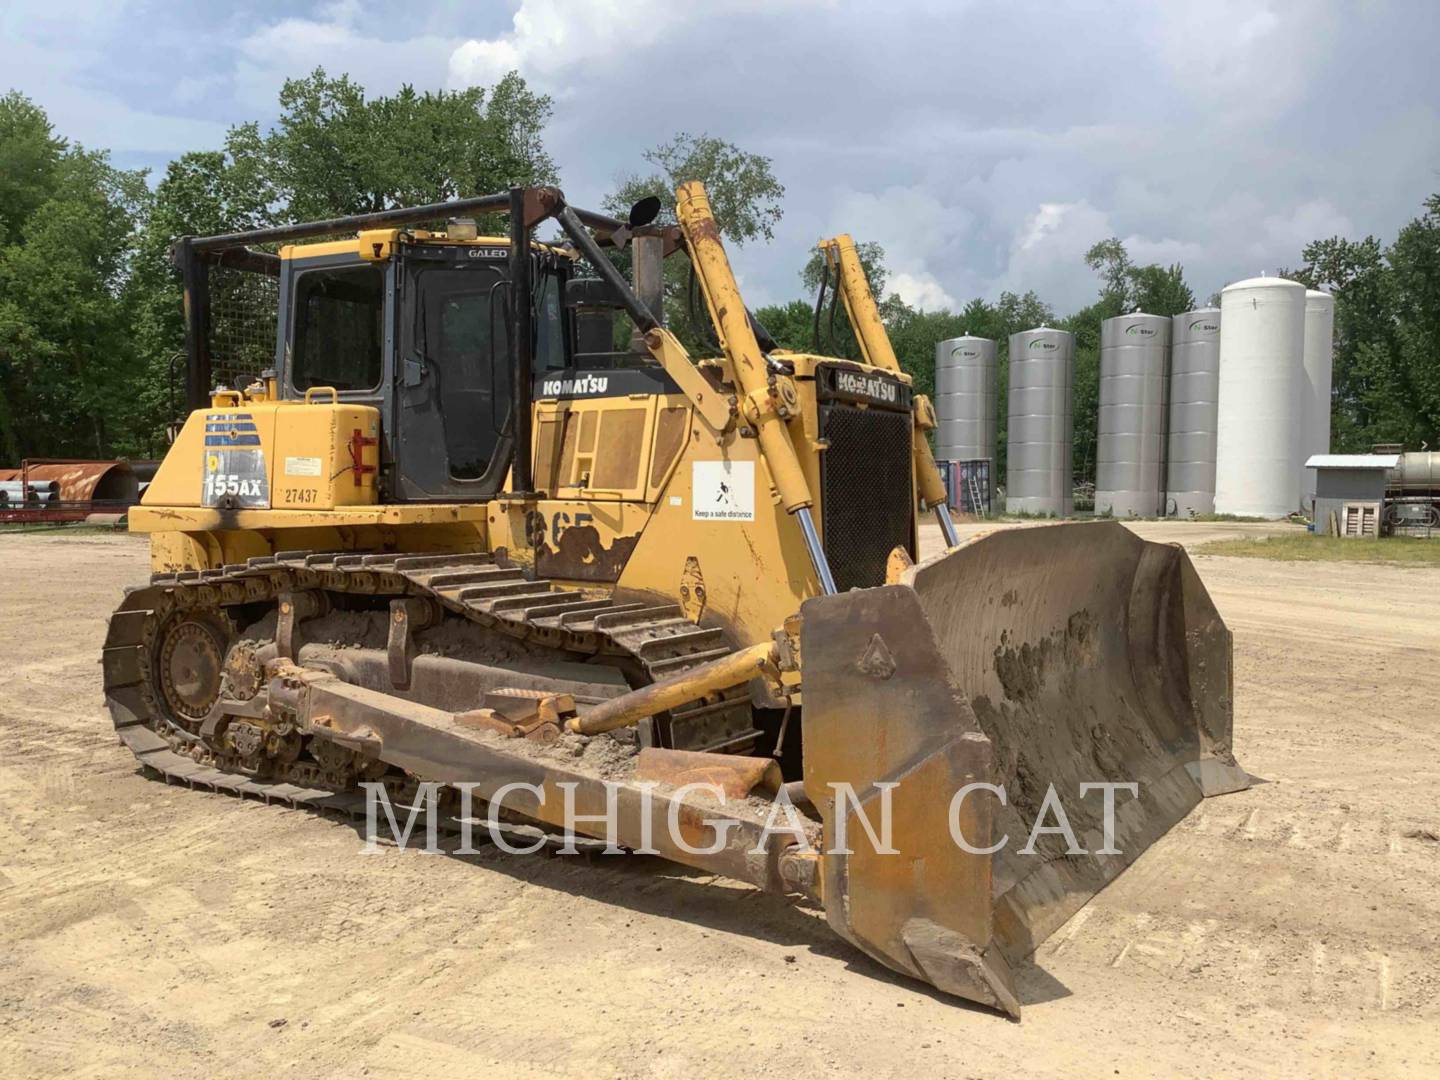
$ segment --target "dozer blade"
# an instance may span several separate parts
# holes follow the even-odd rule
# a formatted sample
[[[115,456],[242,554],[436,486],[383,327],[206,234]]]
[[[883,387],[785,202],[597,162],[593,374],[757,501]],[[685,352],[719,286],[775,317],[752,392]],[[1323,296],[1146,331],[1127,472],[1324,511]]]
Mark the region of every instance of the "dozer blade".
[[[905,571],[899,584],[810,599],[803,604],[805,790],[824,818],[826,852],[831,852],[842,812],[850,854],[824,858],[822,890],[828,920],[840,934],[890,967],[929,981],[941,989],[1019,1015],[1010,964],[1028,954],[1205,796],[1243,787],[1250,781],[1231,756],[1231,638],[1182,548],[1143,541],[1118,523],[1098,522],[1006,530],[983,535]],[[878,853],[856,817],[855,804],[876,824],[885,784],[890,783],[891,854]],[[1136,794],[1114,788],[1113,844],[1105,845],[1104,790],[1080,785],[1134,783]],[[973,782],[999,785],[1005,796],[978,788],[955,804],[956,793]],[[1051,829],[1027,844],[1052,788],[1055,794],[1041,824]],[[857,793],[856,803],[839,803],[833,786],[844,782]],[[1059,829],[1056,800],[1083,855]]]

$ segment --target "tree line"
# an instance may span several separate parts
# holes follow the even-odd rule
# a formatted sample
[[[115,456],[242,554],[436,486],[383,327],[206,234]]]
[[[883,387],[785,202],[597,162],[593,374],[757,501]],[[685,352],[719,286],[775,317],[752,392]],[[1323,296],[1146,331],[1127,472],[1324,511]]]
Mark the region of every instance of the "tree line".
[[[513,72],[490,87],[369,97],[359,83],[318,70],[283,84],[275,122],[236,124],[218,148],[189,151],[171,162],[153,184],[145,171],[117,168],[105,150],[83,147],[56,133],[43,109],[17,91],[0,98],[0,464],[38,456],[148,457],[163,453],[165,427],[175,416],[183,334],[179,281],[167,254],[175,238],[361,213],[557,180],[557,166],[543,145],[554,104]],[[1440,194],[1390,243],[1332,237],[1305,246],[1300,267],[1280,273],[1336,294],[1333,449],[1362,452],[1376,442],[1435,443],[1440,418]],[[1095,302],[1063,317],[1033,292],[972,300],[957,311],[916,309],[886,288],[885,254],[878,244],[861,241],[860,253],[900,361],[922,392],[933,394],[935,342],[967,333],[997,339],[1000,349],[999,387],[1006,386],[1008,335],[1046,324],[1075,333],[1074,416],[1076,481],[1094,480],[1100,322],[1137,309],[1170,316],[1197,306],[1181,266],[1137,265],[1118,238],[1096,243],[1084,260],[1099,279]],[[770,240],[783,213],[784,190],[769,159],[708,135],[678,134],[644,153],[642,171],[619,178],[603,206],[619,215],[644,195],[659,195],[673,221],[673,189],[683,179],[705,180],[722,233],[733,247]],[[805,351],[818,346],[829,355],[859,356],[842,311],[816,320],[813,299],[823,273],[815,253],[797,275],[805,297],[755,312],[781,346]],[[714,344],[684,259],[666,265],[666,317],[688,347],[703,351]],[[1003,470],[1005,415],[1001,411],[997,469]]]

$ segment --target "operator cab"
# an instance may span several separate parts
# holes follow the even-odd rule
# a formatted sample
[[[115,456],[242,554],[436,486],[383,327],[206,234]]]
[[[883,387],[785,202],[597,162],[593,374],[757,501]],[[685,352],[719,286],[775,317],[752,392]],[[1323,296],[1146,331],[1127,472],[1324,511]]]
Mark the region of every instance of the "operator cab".
[[[282,397],[297,399],[333,388],[339,401],[371,405],[381,413],[380,487],[383,501],[471,501],[491,497],[503,487],[511,458],[513,380],[509,342],[509,239],[478,236],[473,222],[457,220],[444,232],[385,230],[362,232],[357,240],[286,246],[281,251],[276,363]],[[627,354],[612,352],[603,337],[613,325],[615,305],[598,280],[572,280],[574,257],[569,249],[532,242],[532,370],[537,381],[574,375],[576,367],[608,368],[624,362]]]

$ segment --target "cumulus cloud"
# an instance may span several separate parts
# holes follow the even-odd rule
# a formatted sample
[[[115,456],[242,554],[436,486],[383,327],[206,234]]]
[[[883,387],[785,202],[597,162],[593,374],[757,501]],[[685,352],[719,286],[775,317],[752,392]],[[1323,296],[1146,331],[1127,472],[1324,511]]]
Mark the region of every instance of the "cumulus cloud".
[[[848,232],[861,241],[876,241],[885,249],[888,274],[887,289],[912,306],[930,310],[956,306],[956,296],[941,283],[940,276],[959,277],[955,265],[965,250],[974,215],[964,207],[948,204],[926,185],[903,186],[894,185],[875,192],[844,190],[834,194],[828,234]]]
[[[342,0],[321,6],[312,16],[288,16],[264,23],[239,38],[235,45],[236,60],[232,75],[236,97],[254,114],[273,110],[278,91],[286,78],[301,76],[320,66],[332,74],[349,73],[373,94],[391,93],[407,82],[426,90],[438,86],[459,37],[420,32],[401,37],[372,17],[361,0]]]
[[[492,83],[512,69],[541,82],[573,67],[626,54],[636,55],[661,38],[692,9],[655,0],[592,0],[584,4],[570,4],[560,0],[522,0],[512,19],[511,28],[490,37],[470,38],[453,50],[447,66],[452,87]]]
[[[1061,310],[1081,305],[1093,298],[1095,288],[1084,267],[1084,254],[1093,244],[1114,234],[1114,228],[1108,215],[1084,200],[1073,202],[1041,203],[1016,234],[1001,281],[1005,288],[1018,293],[1032,290]]]
[[[1228,281],[1298,261],[1304,242],[1333,233],[1391,235],[1437,186],[1434,162],[1440,154],[1440,75],[1431,53],[1440,33],[1440,5],[1326,0],[1218,0],[1201,6],[1122,0],[1098,7],[1020,0],[944,4],[897,0],[878,22],[870,8],[814,0],[720,0],[698,7],[644,0],[523,0],[456,7],[417,0],[354,0],[306,6],[268,0],[240,9],[193,5],[161,11],[124,0],[62,15],[39,0],[12,0],[4,14],[11,82],[50,108],[61,130],[88,141],[162,155],[216,143],[228,123],[271,116],[281,80],[321,64],[383,94],[408,81],[423,89],[489,84],[512,68],[556,100],[546,141],[570,197],[593,205],[625,174],[644,168],[641,153],[679,131],[708,132],[770,157],[787,191],[776,241],[732,253],[753,302],[783,301],[799,294],[798,272],[816,239],[842,230],[886,246],[892,290],[925,307],[1032,288],[1062,311],[1093,300],[1098,285],[1082,256],[1095,240],[1118,235],[1138,261],[1182,262],[1196,294],[1207,295]],[[187,61],[184,82],[175,83],[174,56]]]
[[[1203,5],[1169,4],[1153,27],[1152,37],[1179,93],[1223,119],[1248,123],[1281,112],[1302,100],[1314,78],[1332,54],[1341,14],[1334,3],[1287,0],[1213,0]]]
[[[1250,251],[1256,254],[1285,249],[1298,250],[1311,240],[1332,235],[1353,235],[1356,229],[1350,218],[1325,199],[1314,199],[1276,213],[1266,215],[1263,222],[1263,231],[1251,246]]]
[[[1205,244],[1192,240],[1181,240],[1171,237],[1152,238],[1133,234],[1122,238],[1129,254],[1136,263],[1143,264],[1155,263],[1163,265],[1192,263],[1205,256]]]
[[[887,292],[892,293],[914,308],[922,310],[936,310],[953,309],[958,306],[956,300],[927,272],[913,273],[902,271],[889,274],[887,281]]]
[[[560,0],[521,0],[513,15],[509,28],[489,36],[471,37],[453,50],[448,63],[449,83],[458,87],[491,83],[514,69],[548,90],[569,97],[564,76],[582,66],[610,67],[623,64],[642,75],[647,65],[646,49],[670,37],[679,28],[703,23],[722,23],[726,18],[751,15],[784,6],[814,6],[804,0],[767,0],[731,0],[702,6],[678,4],[664,0],[587,0],[583,5]]]
[[[0,92],[15,88],[45,107],[58,134],[90,147],[111,149],[122,165],[161,163],[182,147],[213,145],[223,134],[226,124],[195,109],[175,108],[168,94],[158,92],[149,58],[176,44],[175,34],[163,26],[150,28],[146,36],[124,50],[130,63],[122,67],[115,64],[114,42],[134,36],[139,14],[134,3],[81,0],[64,8],[44,0],[9,0],[0,15],[0,25],[6,45],[6,68],[0,76]],[[173,65],[165,80],[173,82]]]

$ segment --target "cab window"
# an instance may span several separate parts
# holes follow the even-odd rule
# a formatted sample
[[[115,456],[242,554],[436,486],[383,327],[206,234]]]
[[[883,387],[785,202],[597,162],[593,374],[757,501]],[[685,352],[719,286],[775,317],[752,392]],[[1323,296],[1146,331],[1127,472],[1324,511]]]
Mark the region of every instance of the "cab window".
[[[380,387],[382,368],[384,269],[377,264],[305,270],[298,275],[295,293],[291,383],[298,390],[328,385],[342,391],[374,391]]]
[[[567,365],[562,299],[564,280],[558,272],[551,270],[542,270],[539,275],[535,296],[535,320],[536,344],[534,358],[534,369],[538,372],[564,369]]]

